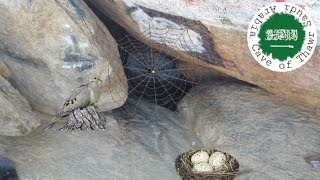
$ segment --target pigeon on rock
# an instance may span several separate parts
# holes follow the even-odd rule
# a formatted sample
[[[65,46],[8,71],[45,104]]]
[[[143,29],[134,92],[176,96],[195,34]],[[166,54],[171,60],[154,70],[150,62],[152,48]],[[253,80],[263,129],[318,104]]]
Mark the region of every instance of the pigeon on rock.
[[[63,117],[68,115],[74,111],[77,110],[88,107],[89,106],[95,106],[95,105],[98,101],[100,97],[100,86],[102,82],[98,77],[93,77],[95,78],[90,79],[89,83],[84,85],[82,85],[74,90],[69,98],[67,98],[52,120],[50,124],[43,129],[45,129],[49,128],[50,129],[55,125],[57,121]]]

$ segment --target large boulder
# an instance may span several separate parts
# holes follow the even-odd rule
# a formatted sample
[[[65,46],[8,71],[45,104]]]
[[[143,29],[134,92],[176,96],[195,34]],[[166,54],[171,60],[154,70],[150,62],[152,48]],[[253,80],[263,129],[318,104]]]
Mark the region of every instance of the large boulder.
[[[0,137],[0,154],[5,157],[13,161],[16,166],[18,175],[22,179],[77,179],[81,180],[90,179],[94,180],[103,179],[110,180],[114,179],[129,180],[155,179],[162,180],[180,179],[176,173],[174,163],[177,156],[191,148],[193,143],[199,144],[199,142],[186,127],[178,114],[160,107],[157,109],[159,117],[155,118],[152,105],[140,101],[140,105],[133,117],[125,115],[121,109],[109,114],[104,114],[107,120],[106,131],[100,131],[35,131],[28,136],[17,138],[6,138]],[[50,119],[48,117],[41,115],[42,119]],[[56,126],[64,125],[62,122]],[[131,105],[130,109],[136,107]],[[160,122],[158,118],[162,118]]]
[[[228,152],[236,157],[240,165],[240,175],[235,179],[284,179],[318,179],[320,176],[320,172],[309,165],[305,160],[307,157],[319,155],[320,145],[319,137],[320,131],[320,122],[318,116],[306,107],[292,104],[281,98],[275,96],[259,88],[239,83],[222,82],[208,83],[195,88],[189,95],[185,97],[179,106],[179,110],[186,120],[186,122],[195,132],[205,147],[218,149]]]
[[[307,64],[300,68],[291,72],[283,73],[277,73],[266,69],[257,63],[252,56],[247,45],[246,33],[250,20],[255,12],[267,4],[274,3],[276,0],[258,0],[253,3],[247,0],[239,1],[234,0],[224,1],[207,1],[197,0],[174,1],[158,0],[154,1],[146,0],[140,0],[136,1],[128,0],[111,1],[107,0],[93,0],[85,2],[92,3],[95,7],[118,23],[138,39],[156,48],[163,50],[179,59],[218,70],[232,76],[259,86],[275,94],[301,102],[305,102],[317,107],[320,102],[320,75],[318,70],[320,67],[320,51],[317,47],[314,54]],[[320,17],[318,13],[320,10],[320,1],[313,1],[303,0],[298,3],[304,7],[314,20],[318,28],[318,36],[320,36]],[[297,2],[293,0],[287,0],[287,2]],[[320,45],[320,40],[318,40],[318,48]]]
[[[20,95],[20,93],[10,85],[10,83],[1,76],[0,77],[0,134],[2,136],[18,136],[25,135],[29,133],[34,129],[40,126],[40,121],[32,111],[30,106],[26,99]]]
[[[87,6],[83,1],[65,0],[50,1],[34,0],[16,0],[12,1],[0,1],[0,57],[11,72],[10,81],[30,103],[32,107],[42,112],[54,114],[64,100],[69,96],[71,91],[82,84],[88,83],[90,77],[99,76],[103,81],[101,98],[98,104],[100,110],[105,111],[121,106],[125,101],[127,97],[127,84],[116,45],[114,40],[106,28]]]

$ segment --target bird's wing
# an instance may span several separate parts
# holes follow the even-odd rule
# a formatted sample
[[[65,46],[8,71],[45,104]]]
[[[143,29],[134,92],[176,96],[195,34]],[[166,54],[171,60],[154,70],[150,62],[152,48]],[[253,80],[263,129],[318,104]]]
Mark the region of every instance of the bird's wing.
[[[88,106],[90,103],[90,90],[88,86],[89,85],[82,85],[74,90],[71,94],[71,96],[65,100],[65,101],[57,113],[57,116],[63,116],[67,115],[72,111],[78,108],[82,108]]]

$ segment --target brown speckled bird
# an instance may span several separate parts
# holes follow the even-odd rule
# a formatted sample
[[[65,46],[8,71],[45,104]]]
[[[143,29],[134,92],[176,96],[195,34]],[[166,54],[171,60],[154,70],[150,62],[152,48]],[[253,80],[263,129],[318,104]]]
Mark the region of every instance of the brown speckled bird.
[[[90,79],[89,83],[85,85],[82,85],[74,90],[69,98],[67,98],[61,107],[53,118],[50,124],[43,129],[49,128],[51,129],[56,123],[57,121],[63,117],[68,115],[73,111],[76,109],[81,108],[79,109],[84,108],[90,105],[96,106],[95,105],[98,101],[100,97],[100,86],[102,82],[98,77],[92,77],[94,78]]]

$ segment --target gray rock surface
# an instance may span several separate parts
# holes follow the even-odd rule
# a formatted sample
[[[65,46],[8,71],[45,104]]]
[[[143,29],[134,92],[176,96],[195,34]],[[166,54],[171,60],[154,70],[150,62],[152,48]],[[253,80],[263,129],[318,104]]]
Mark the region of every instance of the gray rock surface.
[[[10,83],[1,76],[0,77],[0,132],[0,136],[18,136],[25,135],[31,132],[31,130],[36,128],[40,126],[40,121],[32,111],[30,106],[26,99],[20,95],[18,91],[11,86]]]
[[[181,103],[179,109],[185,118],[189,127],[194,129],[196,133],[205,147],[217,149],[228,152],[236,157],[240,164],[240,175],[236,178],[237,180],[276,179],[287,180],[298,179],[315,180],[320,178],[320,171],[314,170],[305,162],[304,158],[313,155],[320,155],[320,143],[319,139],[320,129],[320,124],[319,117],[306,107],[288,103],[284,100],[269,93],[255,87],[239,83],[213,82],[199,86],[190,93],[190,96],[185,97]]]
[[[89,78],[97,75],[103,80],[102,93],[98,105],[101,111],[105,111],[119,107],[124,103],[127,97],[127,82],[123,70],[115,41],[111,36],[109,32],[83,1],[67,0],[48,1],[36,0],[15,0],[11,1],[0,1],[0,58],[6,66],[10,69],[11,75],[6,71],[1,74],[9,74],[13,85],[28,100],[32,107],[42,112],[54,114],[73,89],[83,84],[88,83]]]
[[[19,138],[8,138],[0,137],[0,154],[5,157],[9,158],[16,165],[18,174],[22,180],[37,179],[67,179],[116,180],[146,180],[150,179],[157,180],[163,180],[180,179],[175,171],[174,162],[176,157],[180,154],[190,149],[193,142],[199,143],[186,128],[178,114],[172,112],[162,108],[158,108],[159,118],[155,119],[153,108],[147,103],[141,102],[134,117],[127,117],[122,110],[118,110],[104,115],[107,119],[108,124],[105,131],[61,131],[47,130],[45,131],[37,130],[27,136]],[[50,119],[50,117],[42,116],[43,119]],[[62,121],[57,127],[63,124]]]

